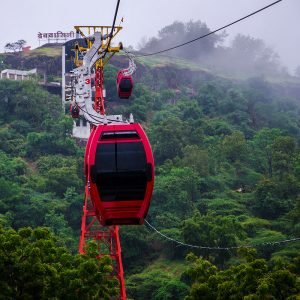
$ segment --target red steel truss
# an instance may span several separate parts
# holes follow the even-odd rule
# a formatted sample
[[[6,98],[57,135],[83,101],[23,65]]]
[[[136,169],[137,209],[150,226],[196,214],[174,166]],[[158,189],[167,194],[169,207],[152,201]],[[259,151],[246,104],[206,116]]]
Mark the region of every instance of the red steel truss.
[[[102,67],[98,67],[96,68],[95,77],[95,94],[94,107],[95,111],[96,111],[102,115],[105,115],[105,111],[103,89],[103,69]]]
[[[91,239],[97,241],[98,247],[99,257],[105,255],[109,255],[112,259],[114,270],[114,275],[116,275],[119,281],[120,289],[120,293],[119,300],[126,300],[126,293],[122,260],[121,253],[121,248],[119,236],[119,226],[111,226],[105,227],[100,224],[97,218],[96,212],[91,202],[88,185],[85,189],[85,194],[81,227],[81,232],[79,244],[79,253],[85,254],[85,246],[87,241]]]

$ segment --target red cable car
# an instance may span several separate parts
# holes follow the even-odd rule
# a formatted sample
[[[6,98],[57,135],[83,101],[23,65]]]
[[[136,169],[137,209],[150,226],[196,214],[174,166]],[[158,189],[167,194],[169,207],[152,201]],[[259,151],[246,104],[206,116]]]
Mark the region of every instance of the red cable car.
[[[127,99],[131,96],[133,88],[133,80],[131,75],[125,75],[124,70],[119,70],[117,74],[117,79],[116,81],[117,85],[117,89],[119,98],[123,99]]]
[[[79,118],[79,107],[76,105],[72,105],[71,103],[70,107],[70,111],[72,118]]]
[[[103,225],[119,225],[142,224],[147,214],[151,200],[154,183],[154,159],[149,141],[145,133],[140,124],[134,124],[99,125],[93,128],[87,144],[85,158],[85,168],[86,176],[90,190],[90,196],[100,222]]]

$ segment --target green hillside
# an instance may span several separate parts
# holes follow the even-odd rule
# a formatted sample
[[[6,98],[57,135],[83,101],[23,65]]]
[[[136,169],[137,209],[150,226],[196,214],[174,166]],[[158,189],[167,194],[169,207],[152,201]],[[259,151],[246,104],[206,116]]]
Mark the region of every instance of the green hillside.
[[[50,57],[57,57],[61,56],[61,47],[40,47],[42,48],[38,48],[31,51],[26,55],[29,56],[39,56],[44,55]]]
[[[117,69],[124,62],[117,56],[105,71],[108,113],[133,114],[136,121],[142,123],[150,139],[156,162],[156,173],[154,193],[147,221],[166,236],[189,245],[201,246],[205,248],[184,246],[166,239],[148,226],[123,226],[120,231],[128,299],[245,299],[297,299],[300,295],[300,241],[278,242],[300,237],[300,85],[298,79],[290,78],[271,80],[265,77],[235,78],[200,67],[183,59],[148,58],[138,59],[133,96],[130,100],[117,99],[115,80]],[[83,270],[78,263],[66,262],[70,269],[66,275],[52,269],[53,276],[42,276],[38,279],[19,276],[24,267],[28,275],[36,271],[26,265],[17,265],[22,256],[18,248],[35,238],[32,232],[44,230],[43,238],[50,241],[53,248],[63,248],[70,260],[75,260],[79,236],[84,186],[82,170],[84,149],[78,146],[71,136],[72,119],[61,114],[60,99],[41,89],[36,83],[0,80],[0,210],[1,238],[0,248],[0,264],[3,270],[8,265],[21,271],[1,274],[1,286],[6,299],[22,299],[22,294],[16,294],[22,289],[21,282],[25,282],[27,299],[44,298],[62,299],[62,294],[68,299],[85,299],[84,291],[95,284],[93,277],[86,281],[82,279],[65,289],[60,286],[58,295],[52,295],[48,287],[56,280]],[[43,54],[36,52],[25,59],[30,67],[49,60],[49,75],[59,75],[59,56],[55,57],[52,51],[42,50]],[[86,265],[88,274],[99,271],[99,284],[105,284],[107,293],[115,293],[113,282],[106,282],[110,269],[97,266],[93,260],[93,267]],[[42,251],[45,258],[36,268],[45,268],[57,263],[68,269],[56,256],[44,251],[37,245],[33,251]],[[15,260],[7,260],[7,251],[13,251]],[[99,298],[101,286],[96,288],[94,296]],[[13,60],[10,56],[5,63],[13,61],[17,65],[18,59]],[[31,287],[38,283],[35,296]],[[74,297],[73,285],[79,291]],[[27,227],[32,227],[30,232],[24,233]],[[50,232],[40,226],[51,228]],[[218,247],[230,249],[221,251]]]

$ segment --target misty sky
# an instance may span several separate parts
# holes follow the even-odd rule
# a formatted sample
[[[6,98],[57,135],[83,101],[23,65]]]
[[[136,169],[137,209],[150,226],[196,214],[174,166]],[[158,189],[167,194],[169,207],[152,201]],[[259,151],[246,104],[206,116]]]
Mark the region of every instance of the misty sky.
[[[119,25],[120,19],[124,17],[123,29],[116,41],[122,41],[125,46],[132,45],[136,47],[143,37],[150,37],[156,35],[158,30],[176,20],[186,22],[190,20],[205,22],[209,28],[213,30],[239,18],[274,1],[271,0],[146,0],[121,0],[116,24]],[[37,32],[55,32],[59,30],[65,32],[72,30],[74,25],[111,25],[113,18],[115,7],[117,0],[106,1],[100,0],[81,1],[77,0],[21,0],[7,1],[1,0],[0,35],[0,52],[2,52],[6,43],[24,39],[33,47],[38,47]],[[279,54],[283,63],[288,66],[291,71],[300,64],[300,0],[285,0],[267,10],[251,18],[234,25],[226,30],[229,40],[239,33],[262,39]]]

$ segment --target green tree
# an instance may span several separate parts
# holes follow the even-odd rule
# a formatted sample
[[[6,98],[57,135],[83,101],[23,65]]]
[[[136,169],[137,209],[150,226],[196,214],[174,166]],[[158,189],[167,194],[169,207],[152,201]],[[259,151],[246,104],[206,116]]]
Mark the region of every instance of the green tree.
[[[239,132],[240,131],[236,131],[232,133],[232,134],[225,137],[222,143],[222,150],[225,155],[225,156],[230,162],[234,162],[238,160],[244,160],[247,158],[248,150],[246,141],[244,136],[243,133]]]
[[[187,285],[181,282],[177,279],[173,278],[166,272],[154,270],[147,273],[143,273],[130,276],[127,282],[127,288],[128,296],[137,299],[161,300],[182,299],[187,295],[188,289]]]
[[[183,126],[184,126],[183,122],[178,118],[175,117],[173,118],[166,119],[160,122],[155,126],[153,128],[150,133],[150,137],[153,141],[152,145],[154,153],[156,160],[160,163],[167,159],[171,159],[182,155],[182,148],[184,144]]]
[[[197,200],[200,194],[198,189],[199,181],[199,177],[194,171],[189,168],[185,167],[186,168],[172,168],[168,174],[162,174],[156,177],[156,184],[153,199],[153,206],[152,210],[155,215],[161,215],[161,211],[167,211],[177,216],[184,217],[189,216],[193,210],[195,206]]]
[[[224,217],[213,215],[201,216],[199,212],[195,212],[193,217],[185,220],[182,226],[182,234],[185,242],[189,244],[207,247],[233,247],[237,246],[237,240],[244,237],[244,232],[240,224],[232,217]],[[221,252],[210,249],[194,249],[199,253],[200,253],[207,258],[212,255],[215,261],[218,265],[223,266],[226,260],[230,258],[230,253],[225,251]]]
[[[285,175],[289,174],[292,170],[295,157],[296,144],[294,139],[290,137],[286,136],[286,137],[277,137],[273,144],[273,151],[274,169],[280,180],[282,180]]]
[[[255,192],[255,197],[252,202],[252,208],[255,214],[267,219],[274,219],[288,211],[292,203],[287,199],[282,199],[278,191],[277,183],[271,180],[265,179],[259,183]]]
[[[192,168],[195,171],[201,176],[208,176],[209,174],[209,163],[210,163],[209,159],[209,155],[207,150],[204,150],[199,147],[195,145],[188,145],[190,146],[186,146],[183,150],[184,155],[183,153],[182,165],[188,167]]]
[[[158,34],[158,38],[153,37],[144,45],[141,51],[152,52],[161,50],[162,48],[166,48],[171,47],[180,43],[185,42],[199,36],[206,34],[210,32],[210,30],[204,22],[198,21],[190,21],[186,23],[176,21],[171,24],[166,26],[160,30]],[[173,55],[190,59],[196,59],[202,56],[207,55],[214,51],[217,43],[223,40],[223,35],[214,34],[209,37],[204,41],[196,47],[192,46],[188,46],[183,48],[179,48],[171,51]],[[164,47],[160,47],[163,43]]]
[[[231,64],[231,69],[235,68],[237,70],[241,73],[247,73],[252,75],[257,74],[272,74],[280,72],[278,55],[270,47],[266,46],[263,40],[254,38],[240,34],[238,34],[232,42],[231,48],[229,49],[231,57],[234,58],[235,63]],[[247,56],[247,60],[243,59]]]
[[[67,167],[63,167],[61,168],[53,168],[47,172],[47,177],[45,181],[47,191],[49,191],[53,192],[59,196],[63,196],[67,189],[71,187],[75,187],[75,189],[79,190],[79,188],[83,187],[83,184],[76,174],[76,169]]]
[[[207,115],[211,116],[215,116],[219,106],[220,106],[220,102],[223,97],[224,93],[224,88],[220,85],[215,82],[205,84],[199,88],[196,98],[201,107],[204,114]]]
[[[236,266],[232,266],[225,270],[219,270],[209,262],[200,257],[200,259],[194,255],[187,256],[189,266],[182,276],[182,280],[189,283],[191,286],[190,292],[185,300],[202,299],[281,299],[296,299],[299,289],[296,282],[296,275],[289,270],[285,269],[280,269],[274,270],[268,266],[267,261],[263,259],[259,259],[255,258],[255,253],[251,253],[248,248],[243,254],[247,261]]]
[[[109,299],[118,293],[117,285],[117,281],[112,275],[112,267],[111,262],[108,257],[98,258],[95,249],[92,245],[88,251],[86,256],[80,255],[72,255],[64,248],[58,246],[55,238],[47,228],[37,228],[33,230],[30,228],[24,228],[17,231],[11,230],[5,230],[0,228],[0,266],[2,271],[0,275],[0,279],[1,295],[6,299],[47,299],[51,298],[66,299],[92,299],[96,297],[105,299]]]
[[[7,68],[7,66],[5,62],[5,58],[4,55],[0,55],[0,71],[2,71],[2,70]]]
[[[262,172],[272,178],[273,172],[273,145],[275,140],[282,134],[280,129],[274,128],[270,129],[268,128],[264,128],[259,130],[254,137],[252,143],[251,141],[253,153],[254,154],[252,160],[255,166],[258,171]]]
[[[21,39],[17,41],[12,43],[7,43],[4,48],[7,50],[11,51],[12,49],[15,53],[17,51],[21,51],[23,46],[26,44],[26,41],[22,39]]]

